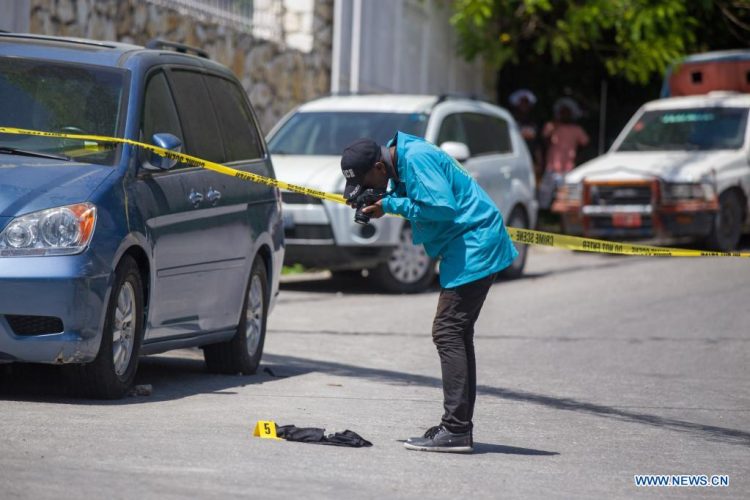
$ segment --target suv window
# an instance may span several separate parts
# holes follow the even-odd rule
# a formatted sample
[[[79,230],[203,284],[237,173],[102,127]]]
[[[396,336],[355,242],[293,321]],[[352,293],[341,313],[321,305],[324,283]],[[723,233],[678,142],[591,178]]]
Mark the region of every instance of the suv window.
[[[468,146],[472,156],[487,154],[510,153],[512,150],[508,122],[500,117],[493,116],[476,113],[461,113],[461,119],[468,141]]]
[[[279,129],[269,141],[269,149],[274,154],[317,155],[340,155],[344,148],[357,138],[368,137],[383,145],[393,137],[398,130],[423,138],[427,122],[427,115],[422,113],[405,113],[364,111],[360,112],[335,111],[325,112],[297,112]]]
[[[467,144],[466,136],[461,119],[459,114],[452,114],[445,117],[442,123],[438,134],[437,143],[438,146],[448,141],[459,142]],[[469,150],[473,153],[473,150]]]
[[[229,162],[243,160],[256,159],[262,157],[262,150],[259,132],[248,106],[244,97],[244,91],[231,81],[217,76],[206,76],[206,82],[217,114],[220,118],[219,123],[224,144],[226,161]]]
[[[170,92],[164,72],[160,71],[150,77],[146,85],[141,126],[142,139],[146,142],[151,143],[153,134],[162,133],[169,133],[174,135],[184,142],[183,134],[173,99]]]
[[[170,72],[169,79],[173,90],[179,116],[184,127],[185,141],[185,149],[188,154],[217,163],[224,163],[225,157],[218,124],[208,92],[201,73],[189,70],[175,69]]]

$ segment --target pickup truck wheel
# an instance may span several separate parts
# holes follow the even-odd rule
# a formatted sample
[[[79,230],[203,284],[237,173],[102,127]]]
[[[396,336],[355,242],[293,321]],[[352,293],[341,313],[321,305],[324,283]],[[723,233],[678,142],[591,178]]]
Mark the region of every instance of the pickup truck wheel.
[[[246,375],[250,375],[256,372],[261,360],[265,337],[268,305],[268,282],[267,273],[263,260],[257,257],[254,263],[246,290],[240,321],[235,335],[229,341],[203,346],[204,358],[209,371],[216,373],[229,374],[241,373]]]
[[[516,279],[522,277],[528,250],[528,245],[513,242],[519,255],[510,266],[500,272],[499,277],[505,280]],[[529,224],[525,211],[519,207],[515,207],[512,211],[507,223],[508,227],[512,227],[522,229],[528,229]]]
[[[719,199],[719,210],[714,219],[712,230],[708,238],[707,243],[711,249],[721,251],[730,251],[736,249],[740,239],[743,221],[742,218],[743,213],[740,198],[736,193],[730,192],[726,192],[721,195]]]
[[[137,369],[139,353],[143,335],[144,303],[142,282],[137,263],[129,256],[125,256],[116,268],[114,284],[108,305],[102,337],[98,354],[93,362],[81,365],[74,365],[70,367],[77,386],[82,391],[84,396],[103,399],[117,399],[123,397],[132,385]]]
[[[382,263],[372,270],[372,276],[376,283],[388,292],[395,293],[415,293],[425,290],[433,281],[435,277],[435,260],[428,256],[422,245],[414,245],[412,241],[412,229],[408,224],[404,224],[399,237],[399,242],[391,254],[388,261]]]

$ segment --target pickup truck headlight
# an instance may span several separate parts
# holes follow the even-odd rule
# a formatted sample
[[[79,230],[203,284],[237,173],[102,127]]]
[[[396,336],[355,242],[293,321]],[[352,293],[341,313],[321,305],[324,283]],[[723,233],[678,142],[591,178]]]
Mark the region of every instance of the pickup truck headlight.
[[[82,252],[88,245],[93,234],[96,221],[96,207],[90,203],[80,203],[76,204],[39,211],[16,218],[0,233],[0,257],[64,255],[70,255]]]
[[[663,187],[663,194],[665,201],[694,200],[702,200],[711,201],[715,196],[715,191],[712,183],[666,183]]]
[[[564,201],[581,201],[582,197],[582,183],[565,183],[558,191],[557,198]]]

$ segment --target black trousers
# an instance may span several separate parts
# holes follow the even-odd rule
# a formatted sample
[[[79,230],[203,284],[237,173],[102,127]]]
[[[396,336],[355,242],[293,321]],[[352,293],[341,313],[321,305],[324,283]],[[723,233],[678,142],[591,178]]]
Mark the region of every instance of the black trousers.
[[[441,363],[445,413],[442,418],[442,425],[452,432],[466,432],[471,430],[476,396],[476,364],[473,340],[474,326],[490,288],[494,282],[495,274],[454,288],[445,288],[441,291],[433,324],[433,341],[437,349]]]

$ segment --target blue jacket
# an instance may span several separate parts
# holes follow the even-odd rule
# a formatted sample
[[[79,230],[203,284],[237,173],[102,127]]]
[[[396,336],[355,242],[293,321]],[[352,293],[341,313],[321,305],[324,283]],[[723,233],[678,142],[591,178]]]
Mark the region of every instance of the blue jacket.
[[[434,258],[441,258],[440,271],[440,283],[443,288],[451,288],[471,282],[508,267],[518,254],[506,230],[501,213],[488,195],[458,162],[434,145],[418,137],[399,132],[387,146],[396,145],[396,167],[399,179],[381,204],[385,212],[402,216],[409,220],[412,226],[413,244],[423,244],[427,253]]]

